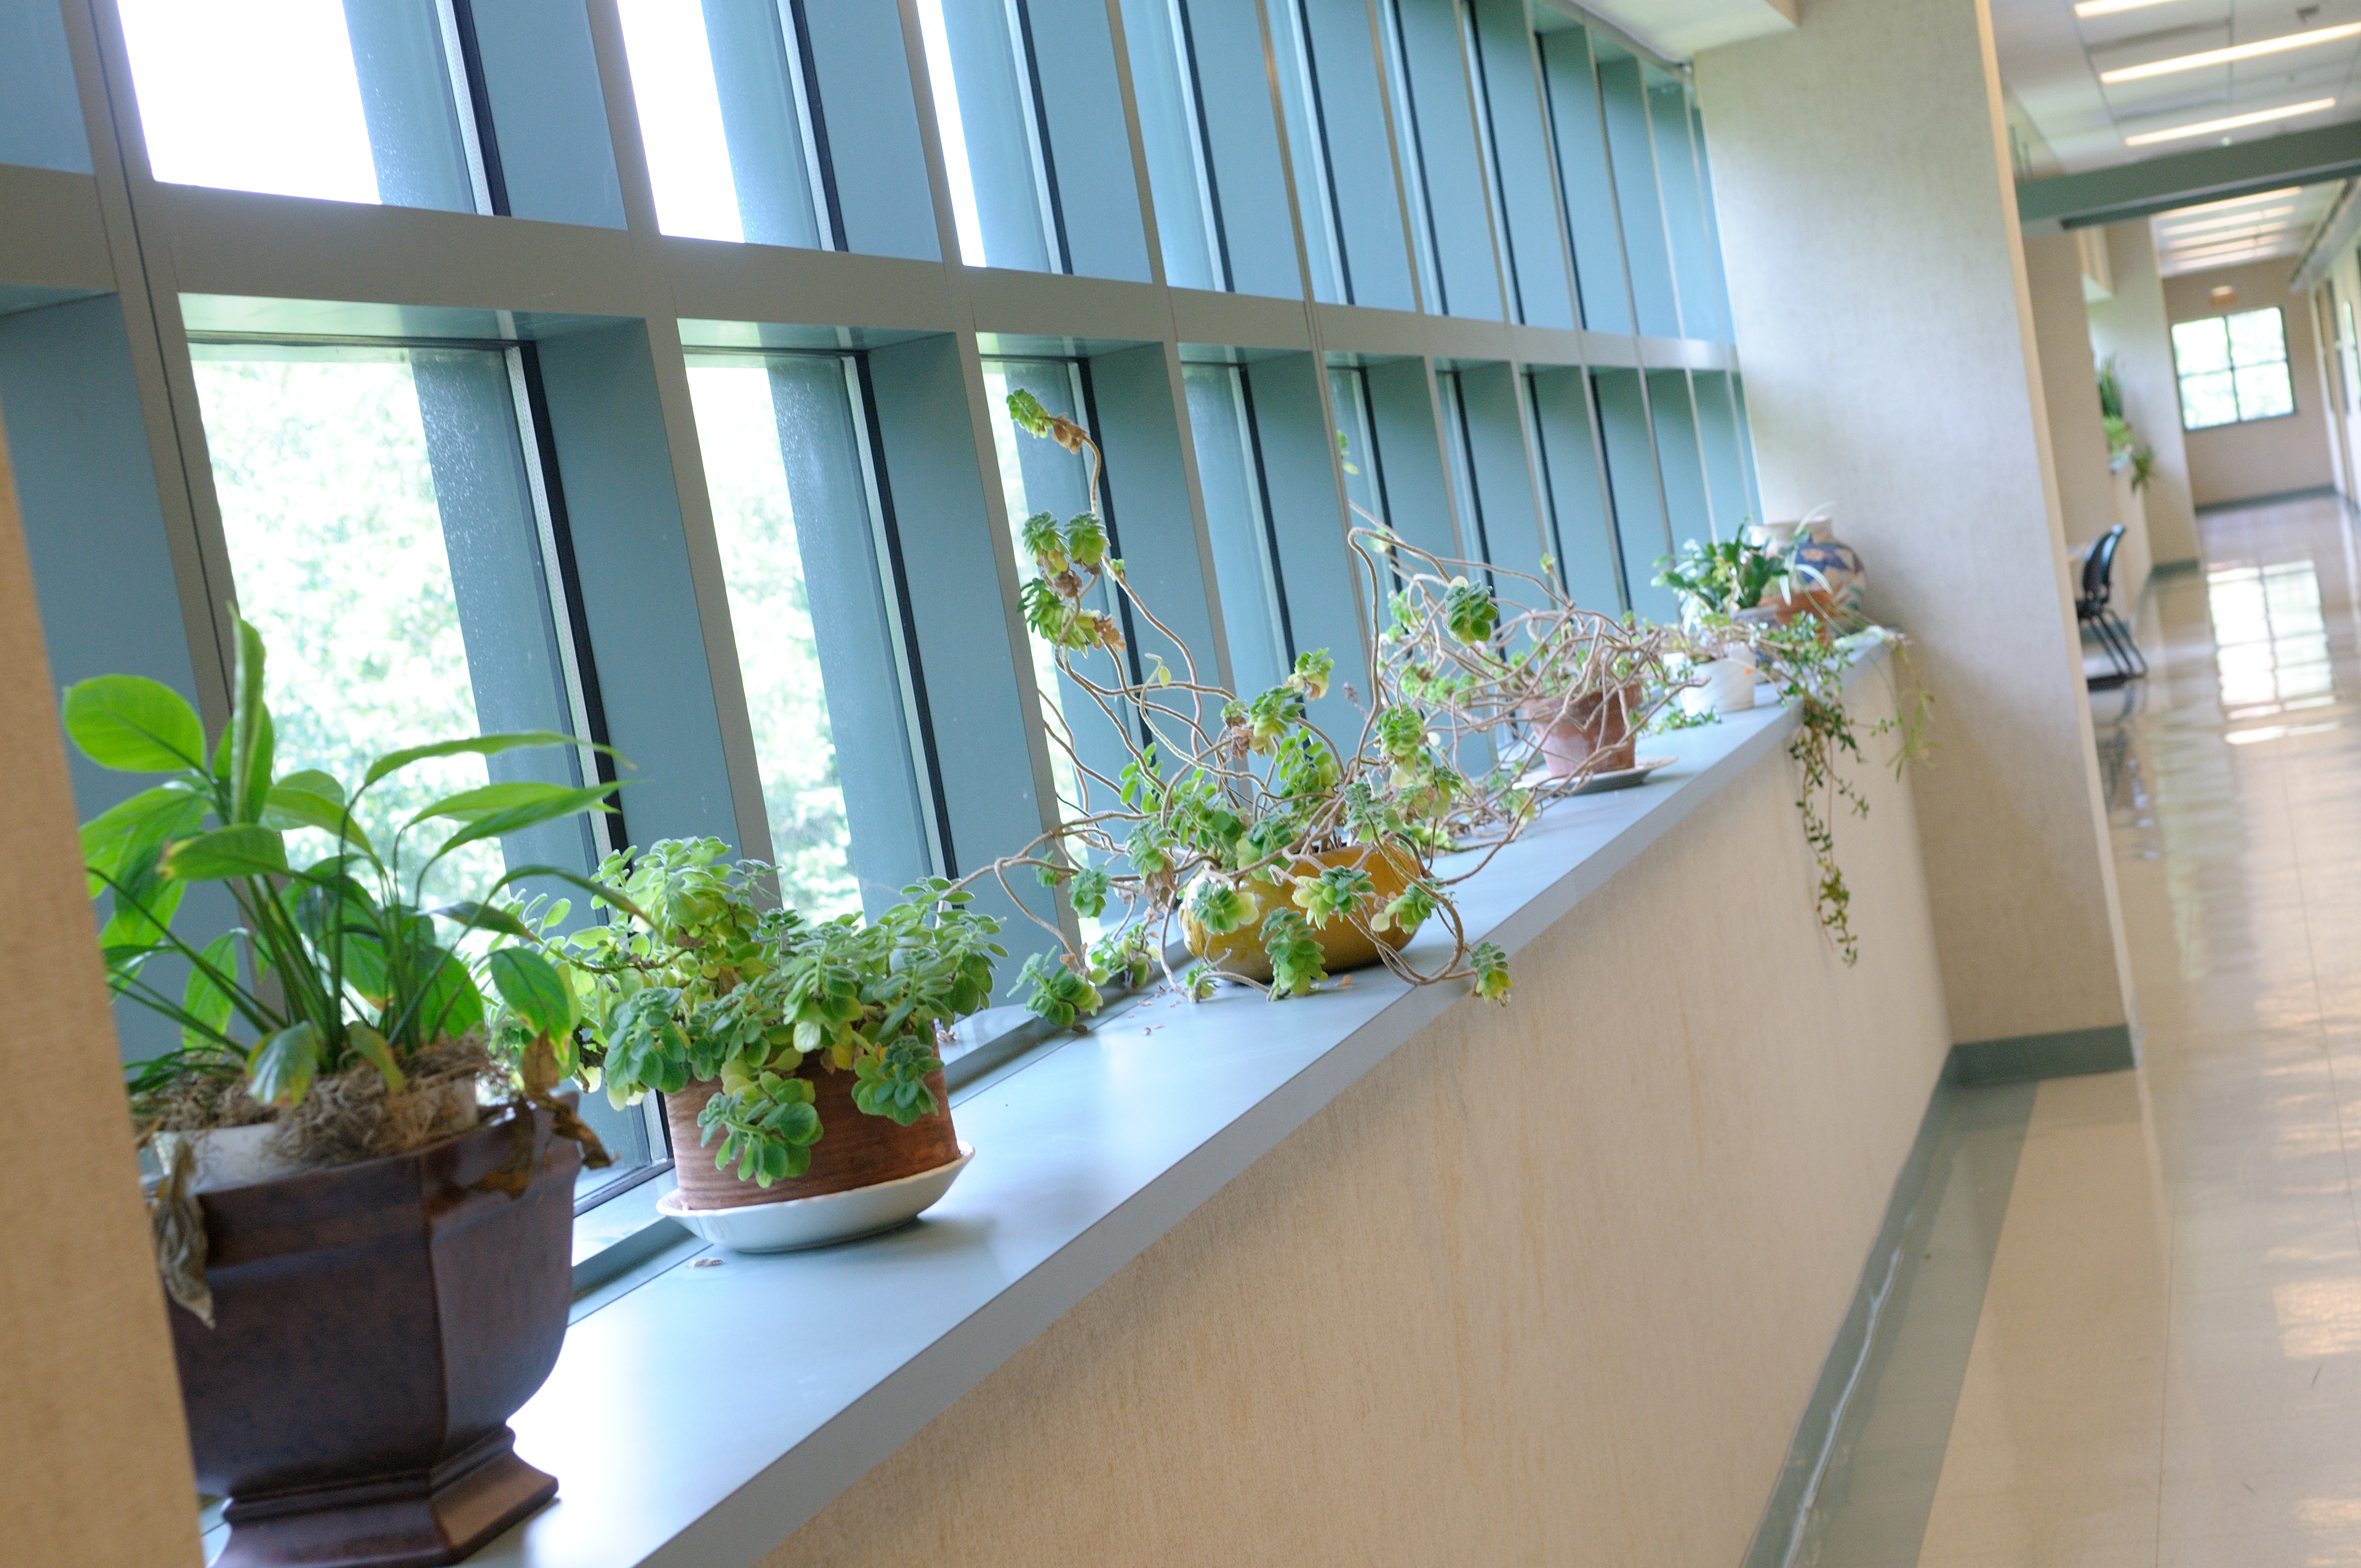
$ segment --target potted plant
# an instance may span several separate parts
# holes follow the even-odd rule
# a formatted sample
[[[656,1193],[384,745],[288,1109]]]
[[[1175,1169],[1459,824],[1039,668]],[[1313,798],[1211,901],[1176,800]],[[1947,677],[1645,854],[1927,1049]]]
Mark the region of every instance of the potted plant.
[[[975,876],[1034,875],[1065,890],[1075,914],[1102,927],[1098,941],[1079,945],[1044,919],[1059,953],[1034,955],[1023,971],[1033,1012],[1061,1025],[1096,1010],[1110,981],[1140,985],[1159,968],[1198,998],[1225,979],[1283,999],[1314,991],[1332,970],[1379,962],[1413,984],[1467,979],[1484,998],[1504,999],[1510,981],[1500,948],[1467,940],[1449,890],[1459,879],[1437,872],[1434,853],[1468,783],[1427,743],[1423,716],[1403,707],[1365,709],[1358,736],[1342,742],[1313,718],[1310,706],[1328,695],[1334,662],[1326,650],[1301,652],[1287,680],[1247,699],[1202,678],[1193,655],[1130,583],[1096,513],[1060,521],[1045,512],[1025,521],[1022,543],[1035,574],[1022,590],[1027,623],[1111,729],[1119,765],[1093,765],[1104,753],[1079,746],[1065,721],[1049,726],[1076,783],[1060,827]],[[1007,399],[1012,421],[1027,434],[1054,441],[1089,464],[1087,493],[1096,495],[1099,453],[1086,432],[1019,390]],[[1180,672],[1155,656],[1133,671],[1119,616],[1155,629],[1179,652]],[[1404,956],[1408,941],[1431,918],[1444,923],[1453,945],[1441,963],[1422,965]],[[1196,964],[1180,981],[1170,959],[1174,927]]]
[[[875,919],[809,920],[792,909],[760,909],[756,894],[768,865],[730,860],[727,844],[709,839],[666,841],[610,856],[598,872],[594,903],[612,908],[613,919],[555,941],[571,1026],[560,1032],[556,1068],[624,1105],[661,1093],[672,1136],[678,1188],[664,1208],[714,1239],[747,1251],[840,1239],[909,1219],[946,1190],[968,1157],[953,1128],[937,1047],[951,1025],[989,1002],[1000,922],[968,909],[971,894],[939,879],[914,886]],[[895,1193],[798,1212],[743,1215],[726,1224],[720,1212],[784,1206],[892,1185]]]
[[[101,939],[112,987],[180,1025],[181,1047],[129,1070],[135,1127],[164,1164],[152,1208],[176,1355],[200,1486],[226,1497],[231,1537],[220,1563],[453,1563],[554,1494],[557,1482],[516,1456],[506,1420],[548,1376],[566,1330],[574,1174],[607,1157],[554,1090],[546,1036],[555,975],[503,896],[522,877],[580,880],[549,866],[511,868],[470,900],[423,907],[426,873],[464,846],[602,806],[614,786],[499,782],[433,800],[378,840],[361,823],[370,790],[422,760],[577,743],[551,732],[487,736],[409,747],[378,759],[351,790],[324,772],[278,770],[259,635],[238,620],[233,716],[211,746],[190,705],[159,682],[113,674],[66,689],[65,731],[94,763],[164,779],[84,825],[82,842],[93,896],[108,905]],[[488,991],[544,1026],[519,1077],[495,1069],[481,1035]],[[204,940],[179,929],[183,894],[203,883],[226,890],[239,925]],[[191,968],[178,996],[150,980],[149,966],[170,953]],[[290,853],[310,842],[325,848],[307,862]]]
[[[1464,830],[1479,827],[1478,817],[1505,821],[1635,765],[1636,738],[1690,679],[1673,666],[1687,643],[1678,630],[1583,609],[1572,604],[1554,578],[1436,555],[1411,545],[1380,526],[1364,526],[1353,536],[1373,596],[1382,576],[1392,582],[1377,667],[1381,696],[1395,705],[1424,713],[1444,755],[1466,758],[1489,747],[1500,764],[1474,792],[1478,804],[1504,802],[1510,810],[1481,810],[1458,825]],[[1503,590],[1530,607],[1502,606]]]

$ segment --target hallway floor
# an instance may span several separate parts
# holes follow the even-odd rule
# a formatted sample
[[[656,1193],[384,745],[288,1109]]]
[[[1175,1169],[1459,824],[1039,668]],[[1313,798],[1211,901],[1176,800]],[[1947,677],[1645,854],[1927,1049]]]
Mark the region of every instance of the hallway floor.
[[[2321,498],[2202,517],[2203,569],[2158,579],[2137,630],[2153,677],[2092,696],[2142,1028],[2138,1070],[1969,1092],[1968,1140],[1926,1218],[1898,1326],[1865,1368],[1850,1428],[1794,1560],[1796,1564],[2140,1568],[2361,1563],[2361,595],[2353,528],[2334,500]]]

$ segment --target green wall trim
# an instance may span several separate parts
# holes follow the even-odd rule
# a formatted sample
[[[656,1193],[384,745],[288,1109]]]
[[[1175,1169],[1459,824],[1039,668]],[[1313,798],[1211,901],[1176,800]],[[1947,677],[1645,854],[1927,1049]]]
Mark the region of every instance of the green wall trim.
[[[2136,1054],[2128,1025],[2121,1025],[1960,1044],[1952,1047],[1944,1075],[1948,1081],[1964,1086],[2112,1072],[2136,1067]]]
[[[1923,1328],[1914,1354],[1925,1364],[1905,1369],[1916,1406],[1927,1405],[1927,1430],[1903,1433],[1904,1442],[1941,1453],[2014,1171],[2015,1149],[2030,1117],[2037,1080],[2122,1070],[2136,1066],[2136,1051],[2127,1025],[1959,1044],[1953,1047],[1894,1182],[1889,1204],[1855,1291],[1809,1397],[1742,1568],[1786,1568],[1799,1561],[1816,1561],[1831,1530],[1857,1531],[1839,1518],[1854,1485],[1849,1467],[1861,1458],[1863,1423],[1874,1414],[1904,1312],[1937,1250],[1928,1240],[1945,1194],[1965,1169],[1976,1206],[1990,1211],[1969,1228],[1971,1255],[1946,1260],[1951,1274],[1932,1286],[1944,1299],[1920,1310],[1943,1320],[1930,1338]],[[1936,1473],[1929,1471],[1923,1487],[1885,1497],[1887,1510],[1906,1500],[1911,1517],[1883,1521],[1905,1536],[1923,1527]],[[1891,1445],[1895,1436],[1883,1432],[1876,1442]]]
[[[2023,181],[2015,186],[2020,221],[2027,232],[2055,232],[2055,225],[2070,228],[2131,220],[2202,200],[2217,200],[2271,189],[2279,185],[2317,182],[2361,171],[2361,123],[2346,122],[2313,129],[2264,137],[2249,142],[2168,155],[2084,172]]]

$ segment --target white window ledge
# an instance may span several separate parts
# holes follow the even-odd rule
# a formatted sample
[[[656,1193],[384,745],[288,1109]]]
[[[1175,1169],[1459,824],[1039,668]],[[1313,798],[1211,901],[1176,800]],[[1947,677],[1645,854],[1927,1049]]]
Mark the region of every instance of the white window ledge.
[[[917,1223],[881,1237],[805,1254],[741,1256],[685,1241],[585,1300],[553,1376],[513,1421],[520,1455],[560,1477],[557,1500],[470,1560],[488,1568],[743,1568],[762,1559],[846,1488],[1396,1048],[1466,996],[1462,984],[1412,989],[1380,969],[1282,1004],[1238,989],[1202,1005],[1159,995],[1042,1047],[952,1096],[960,1133],[977,1157],[950,1193]],[[1561,802],[1458,893],[1470,939],[1496,940],[1511,957],[1793,732],[1793,717],[1771,706],[1642,742],[1642,754],[1676,758],[1644,786]],[[1432,961],[1443,956],[1431,937],[1410,950]]]

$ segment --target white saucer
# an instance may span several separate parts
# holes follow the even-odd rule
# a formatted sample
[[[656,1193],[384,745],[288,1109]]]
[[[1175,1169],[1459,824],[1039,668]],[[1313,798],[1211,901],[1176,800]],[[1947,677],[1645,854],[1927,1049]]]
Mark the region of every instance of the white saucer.
[[[1632,768],[1595,774],[1570,793],[1576,795],[1602,793],[1632,787],[1644,783],[1651,773],[1676,760],[1668,756],[1650,759],[1640,759]]]
[[[657,1202],[658,1211],[712,1244],[744,1253],[773,1253],[817,1247],[876,1234],[907,1223],[941,1199],[973,1157],[972,1146],[961,1140],[958,1158],[937,1168],[887,1182],[818,1196],[722,1209],[698,1210],[682,1206],[677,1191],[664,1194]]]

